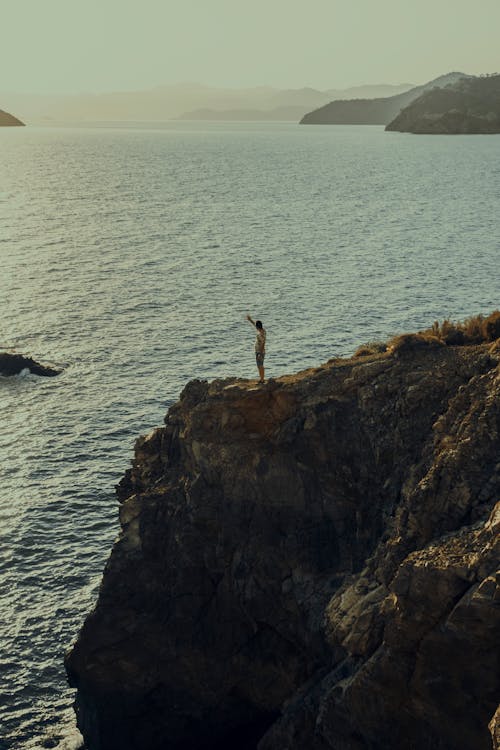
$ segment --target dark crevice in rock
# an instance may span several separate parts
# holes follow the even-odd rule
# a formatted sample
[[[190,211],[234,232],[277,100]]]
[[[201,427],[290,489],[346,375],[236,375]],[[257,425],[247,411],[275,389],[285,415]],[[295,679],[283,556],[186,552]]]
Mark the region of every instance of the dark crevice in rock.
[[[260,717],[252,722],[240,726],[218,739],[216,743],[210,746],[210,750],[235,750],[236,747],[239,750],[256,750],[259,742],[269,728],[279,717],[279,712],[275,712]]]

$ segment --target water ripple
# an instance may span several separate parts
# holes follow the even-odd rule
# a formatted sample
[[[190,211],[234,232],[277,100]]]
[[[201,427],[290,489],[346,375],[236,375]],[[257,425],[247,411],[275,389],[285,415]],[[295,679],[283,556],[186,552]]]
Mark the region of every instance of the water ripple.
[[[113,489],[127,466],[136,436],[159,423],[187,380],[195,377],[254,376],[253,333],[243,317],[249,312],[262,318],[268,330],[268,374],[273,375],[300,369],[352,351],[360,343],[428,325],[436,318],[463,317],[498,307],[499,211],[498,137],[410,138],[371,127],[308,128],[282,125],[177,125],[161,130],[19,129],[20,133],[0,133],[1,198],[0,205],[0,348],[10,346],[66,368],[57,379],[40,379],[30,375],[0,379],[2,481],[0,485],[0,662],[1,750],[35,749],[45,744],[73,750],[79,742],[71,709],[72,693],[64,680],[63,657],[95,599],[101,573],[119,527]]]

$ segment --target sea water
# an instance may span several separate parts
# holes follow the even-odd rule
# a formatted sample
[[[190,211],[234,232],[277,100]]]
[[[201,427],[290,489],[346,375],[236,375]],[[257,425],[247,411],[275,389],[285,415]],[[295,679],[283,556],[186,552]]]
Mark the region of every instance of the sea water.
[[[9,347],[64,368],[59,378],[38,378],[29,374],[0,380],[0,750],[54,746],[68,750],[78,744],[71,705],[74,697],[65,680],[63,657],[95,601],[102,570],[119,529],[114,488],[129,463],[135,438],[159,424],[188,379],[257,376],[253,352],[254,329],[244,320],[247,313],[262,320],[267,330],[266,375],[273,377],[319,364],[332,357],[350,355],[360,343],[426,327],[447,316],[458,319],[498,308],[500,241],[500,136],[413,136],[384,132],[382,127],[302,126],[287,124],[171,123],[164,126],[107,128],[5,128],[0,130],[0,351]]]

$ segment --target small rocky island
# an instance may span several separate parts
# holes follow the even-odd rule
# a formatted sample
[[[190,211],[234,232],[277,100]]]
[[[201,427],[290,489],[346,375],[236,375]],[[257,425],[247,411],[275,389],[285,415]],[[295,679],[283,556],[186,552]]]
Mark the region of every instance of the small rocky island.
[[[97,603],[66,660],[70,682],[77,688],[76,711],[88,750],[306,750],[490,750],[500,731],[500,639],[500,313],[462,325],[436,324],[429,331],[401,336],[386,344],[365,346],[352,359],[335,359],[320,367],[258,385],[237,379],[190,382],[165,418],[165,425],[137,441],[133,463],[118,487],[121,531],[106,567]]]
[[[5,376],[11,376],[19,374],[26,370],[36,375],[51,377],[58,375],[60,371],[50,366],[41,364],[30,357],[15,353],[9,352],[0,352],[0,375]]]
[[[17,118],[7,112],[0,110],[0,126],[24,126],[25,124]]]
[[[478,77],[468,77],[443,88],[435,88],[424,93],[405,108],[386,126],[386,130],[422,134],[500,134],[500,75],[491,75]]]

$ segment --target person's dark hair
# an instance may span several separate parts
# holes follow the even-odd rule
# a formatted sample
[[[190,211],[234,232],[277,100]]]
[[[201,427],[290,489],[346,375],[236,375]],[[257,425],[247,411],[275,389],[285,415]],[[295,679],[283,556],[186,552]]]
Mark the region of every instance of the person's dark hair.
[[[255,326],[256,324],[256,328],[261,329],[263,328],[262,322],[259,320],[257,320]]]

